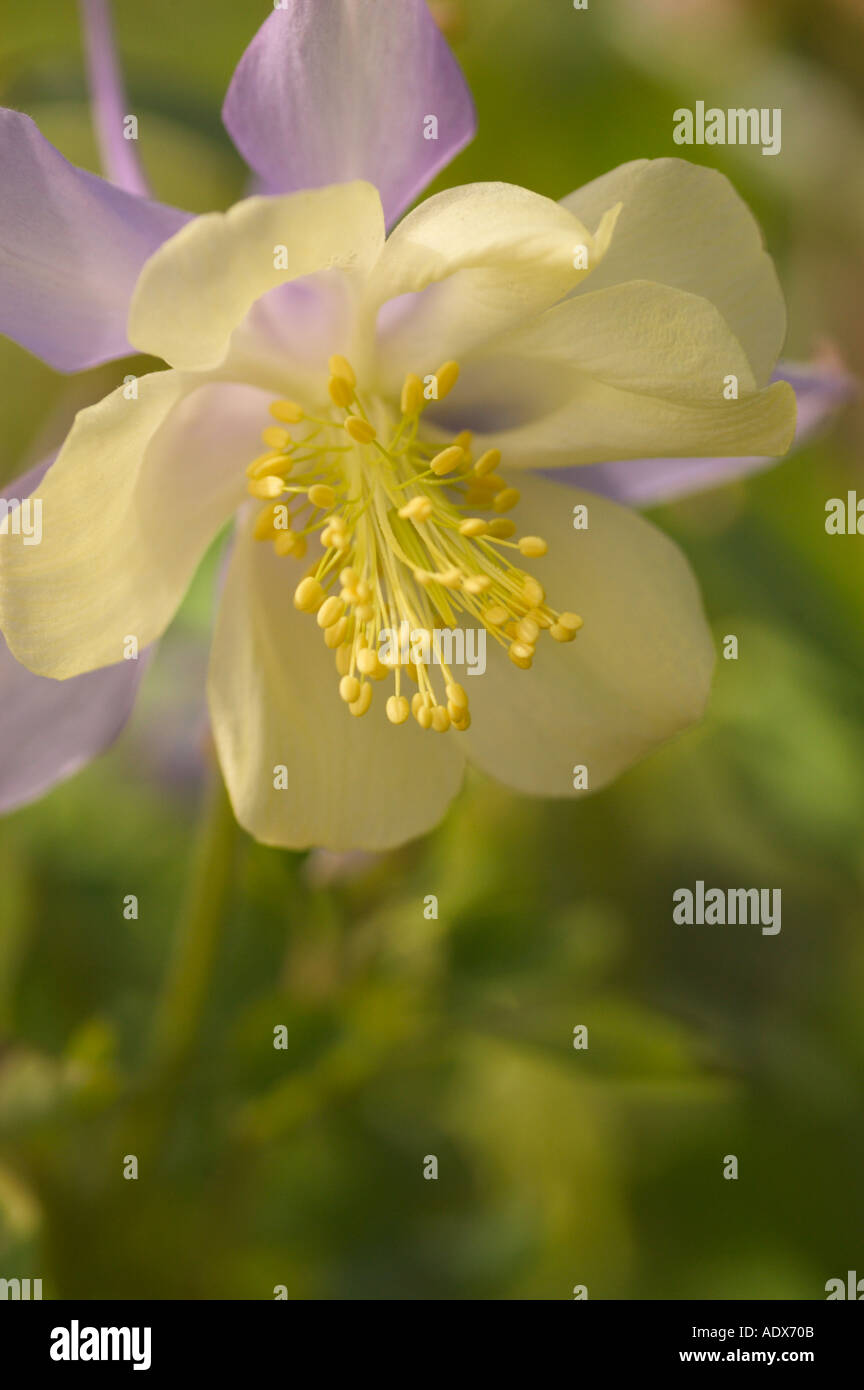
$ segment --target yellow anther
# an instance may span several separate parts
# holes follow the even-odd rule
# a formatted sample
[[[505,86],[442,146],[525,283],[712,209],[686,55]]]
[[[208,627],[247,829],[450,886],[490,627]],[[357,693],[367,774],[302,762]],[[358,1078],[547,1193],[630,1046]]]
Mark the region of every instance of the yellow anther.
[[[473,471],[478,479],[493,472],[499,465],[501,461],[501,451],[495,447],[484,452],[479,459],[475,462]]]
[[[442,400],[448,395],[455,385],[460,371],[458,363],[451,360],[443,364],[435,374],[437,386],[437,399]]]
[[[345,604],[343,600],[334,594],[324,600],[317,612],[317,622],[320,628],[327,628],[339,621],[345,610]]]
[[[500,512],[511,510],[520,500],[520,494],[518,490],[514,488],[505,488],[497,493],[493,500],[492,504],[495,511]]]
[[[432,711],[432,726],[435,731],[444,733],[449,729],[451,721],[450,715],[446,707],[437,704]]]
[[[296,402],[288,400],[279,400],[272,403],[269,407],[270,414],[277,420],[287,424],[295,424],[301,422],[304,418],[304,408]]]
[[[401,725],[408,719],[410,711],[408,700],[405,696],[398,696],[394,695],[389,697],[386,703],[386,716],[391,723],[395,725]]]
[[[547,630],[553,625],[553,619],[539,608],[533,608],[525,615],[529,618],[533,619],[541,630]]]
[[[340,647],[345,640],[348,633],[348,618],[343,616],[324,630],[324,640],[325,644],[329,649],[334,650]]]
[[[454,567],[443,572],[433,575],[434,581],[446,588],[455,589],[461,587],[462,579],[462,574],[458,568]]]
[[[293,601],[295,606],[298,610],[310,613],[316,613],[325,600],[325,593],[320,583],[311,576],[306,576],[298,585],[294,593]]]
[[[485,575],[476,575],[465,579],[462,586],[465,591],[474,595],[481,594],[490,588],[492,584],[492,579]]]
[[[465,457],[464,449],[457,445],[451,445],[438,453],[431,461],[429,466],[432,472],[441,477],[451,472],[461,464]]]
[[[425,521],[432,515],[433,505],[430,499],[424,496],[416,496],[397,511],[400,518],[418,521]]]
[[[346,358],[339,354],[334,354],[329,357],[328,362],[328,367],[332,376],[336,377],[340,377],[347,381],[352,388],[356,387],[356,375],[353,368]]]
[[[357,666],[361,673],[377,680],[383,679],[388,673],[388,669],[381,663],[376,651],[371,648],[365,648],[357,654]]]
[[[335,375],[330,378],[328,385],[328,391],[331,399],[338,408],[347,408],[353,399],[354,393],[352,385],[344,376]]]
[[[291,460],[281,453],[276,453],[271,451],[261,455],[248,464],[245,470],[247,477],[255,479],[263,477],[272,473],[287,474],[292,466]]]
[[[256,518],[253,529],[253,535],[256,540],[271,540],[277,532],[274,523],[278,504],[273,503],[261,511]]]
[[[279,424],[261,432],[267,452],[246,466],[249,491],[266,501],[254,521],[254,536],[272,542],[275,555],[302,558],[309,537],[318,536],[326,554],[310,571],[293,592],[294,607],[313,615],[335,662],[340,699],[356,718],[366,714],[373,701],[374,683],[395,677],[395,691],[384,702],[387,721],[398,726],[412,715],[422,729],[467,731],[471,723],[467,691],[454,681],[436,646],[434,659],[446,680],[442,696],[429,661],[405,662],[396,653],[381,660],[376,641],[382,627],[405,616],[431,639],[434,621],[478,618],[507,648],[510,660],[520,669],[530,669],[541,630],[548,629],[556,642],[570,642],[583,623],[579,616],[546,608],[544,587],[484,540],[508,541],[517,536],[515,522],[500,516],[486,520],[489,508],[499,513],[517,505],[521,495],[497,474],[501,451],[489,448],[473,466],[471,430],[462,430],[441,448],[418,430],[426,392],[420,377],[410,373],[402,387],[402,418],[388,447],[377,446],[375,460],[339,446],[334,424],[316,420],[307,441],[293,441],[284,426],[306,419],[301,406],[291,401],[274,401],[269,410]],[[369,445],[379,437],[355,394],[357,378],[348,360],[336,353],[329,360],[331,401],[344,409],[343,427],[353,443]],[[444,399],[457,383],[458,363],[446,361],[435,376],[436,399]],[[550,548],[541,536],[518,537],[512,549],[527,558],[542,557]],[[444,487],[439,493],[428,482],[429,473],[442,480]],[[413,682],[416,694],[400,693],[406,676]],[[395,515],[418,526],[416,532],[395,522]]]
[[[290,530],[286,531],[282,530],[277,533],[273,542],[273,548],[275,553],[281,557],[285,557],[295,552],[301,539]]]
[[[496,474],[488,474],[481,478],[477,478],[471,475],[468,480],[472,492],[485,499],[490,499],[496,493],[504,490],[507,485],[503,479]]]
[[[254,497],[266,500],[271,500],[280,496],[285,490],[285,483],[280,477],[272,476],[268,476],[256,479],[251,479],[247,486],[247,491]]]
[[[557,621],[559,625],[573,631],[574,633],[581,629],[583,625],[583,619],[578,614],[566,611],[559,614]]]
[[[308,490],[308,497],[310,502],[317,508],[328,509],[334,505],[336,500],[336,492],[331,486],[324,484],[314,484]]]
[[[348,706],[351,714],[356,717],[360,717],[367,712],[371,704],[373,691],[370,684],[364,683],[361,687],[359,697]]]
[[[521,669],[530,669],[534,654],[534,648],[530,644],[514,641],[508,649],[508,654],[512,662]]]
[[[510,616],[509,610],[501,604],[489,606],[483,614],[483,618],[486,624],[492,626],[500,626],[507,622]]]
[[[352,415],[345,420],[344,427],[352,439],[361,444],[369,443],[376,438],[376,432],[373,426],[361,417]]]
[[[344,524],[337,524],[339,517],[332,517],[328,519],[328,523],[321,531],[320,539],[325,548],[332,547],[338,550],[346,546],[348,539],[348,534]]]
[[[291,443],[291,437],[288,431],[281,427],[277,426],[268,426],[262,432],[260,437],[263,443],[270,449],[277,450],[287,448]]]
[[[406,376],[401,393],[400,407],[403,415],[412,415],[420,409],[423,403],[423,383],[416,374],[411,373]]]

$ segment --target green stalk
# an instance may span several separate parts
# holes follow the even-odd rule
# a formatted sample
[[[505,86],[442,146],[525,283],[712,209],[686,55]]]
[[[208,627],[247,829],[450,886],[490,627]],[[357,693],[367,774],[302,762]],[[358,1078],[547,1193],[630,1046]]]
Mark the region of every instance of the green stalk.
[[[151,1065],[159,1079],[169,1083],[181,1074],[193,1048],[206,1005],[221,930],[230,901],[237,826],[219,770],[214,767],[205,798],[172,960],[169,966],[155,1018],[152,1038]]]

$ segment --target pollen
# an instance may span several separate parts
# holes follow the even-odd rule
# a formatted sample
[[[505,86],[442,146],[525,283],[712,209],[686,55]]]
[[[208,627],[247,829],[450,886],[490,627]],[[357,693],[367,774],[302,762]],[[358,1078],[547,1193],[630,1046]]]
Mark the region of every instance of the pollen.
[[[341,354],[332,355],[317,398],[317,409],[291,400],[274,400],[268,412],[279,423],[261,430],[266,451],[246,466],[247,491],[260,507],[252,525],[255,539],[272,545],[275,555],[294,564],[293,605],[305,619],[313,618],[326,647],[333,653],[338,697],[356,719],[369,714],[379,684],[385,687],[383,716],[394,727],[413,721],[421,730],[459,735],[471,727],[469,696],[456,674],[453,650],[435,644],[436,634],[473,628],[486,633],[506,654],[516,671],[530,671],[545,633],[556,646],[573,642],[583,624],[579,614],[550,608],[542,583],[522,565],[548,554],[547,540],[535,534],[519,535],[516,521],[502,512],[517,512],[521,494],[501,476],[502,451],[491,447],[472,459],[473,434],[467,429],[446,437],[439,428],[426,430],[424,413],[428,400],[422,375],[408,371],[396,403],[361,389],[353,365]],[[449,360],[436,371],[431,400],[446,398],[458,383],[459,364]]]

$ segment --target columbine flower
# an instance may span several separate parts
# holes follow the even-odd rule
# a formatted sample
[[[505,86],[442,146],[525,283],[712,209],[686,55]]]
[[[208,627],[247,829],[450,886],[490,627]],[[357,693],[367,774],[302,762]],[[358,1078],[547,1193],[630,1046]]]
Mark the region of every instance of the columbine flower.
[[[284,845],[387,847],[433,825],[457,790],[466,759],[528,793],[568,794],[578,764],[592,790],[700,715],[711,679],[713,648],[687,562],[657,530],[615,503],[543,480],[530,470],[665,454],[779,455],[790,445],[795,395],[785,383],[768,384],[785,330],[782,297],[752,217],[721,175],[674,160],[631,163],[559,203],[497,183],[455,188],[424,203],[385,238],[385,226],[471,133],[471,109],[460,75],[421,3],[351,0],[320,10],[275,11],[243,58],[225,104],[226,123],[264,188],[307,191],[249,198],[231,210],[190,220],[73,170],[19,117],[18,175],[62,198],[73,277],[34,239],[33,210],[11,229],[31,274],[18,265],[3,327],[60,367],[82,366],[127,350],[122,320],[135,274],[128,341],[170,365],[82,412],[42,485],[43,543],[2,548],[2,626],[14,655],[35,673],[65,680],[117,662],[130,635],[144,648],[164,631],[212,537],[236,514],[238,531],[220,602],[208,688],[218,754],[238,819],[261,840]],[[474,682],[449,665],[381,651],[380,632],[469,626],[489,634],[489,669]],[[423,147],[427,113],[437,111],[441,155]],[[573,530],[573,506],[587,506],[588,529]],[[289,122],[309,135],[305,144],[281,136]],[[382,47],[399,48],[400,63],[379,64]],[[734,376],[739,398],[723,396]]]

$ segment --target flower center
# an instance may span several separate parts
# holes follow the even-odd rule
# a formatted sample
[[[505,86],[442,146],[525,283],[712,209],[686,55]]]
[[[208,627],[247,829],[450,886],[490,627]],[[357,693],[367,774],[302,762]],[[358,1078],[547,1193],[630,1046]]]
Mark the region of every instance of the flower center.
[[[500,452],[494,448],[473,459],[470,432],[464,431],[451,442],[425,437],[421,425],[427,398],[421,378],[409,373],[402,388],[399,419],[395,422],[377,402],[362,400],[352,366],[341,355],[330,358],[329,418],[310,415],[295,401],[277,400],[269,408],[276,422],[261,434],[267,451],[247,467],[249,493],[267,503],[255,521],[255,538],[271,542],[278,555],[305,558],[308,540],[317,532],[323,552],[294,590],[294,607],[316,619],[326,646],[334,652],[341,696],[353,716],[363,716],[371,706],[374,683],[392,678],[394,688],[386,702],[387,719],[401,725],[412,715],[423,729],[465,731],[471,722],[467,694],[441,653],[440,630],[475,626],[505,647],[516,668],[529,670],[542,630],[559,642],[572,642],[583,621],[578,615],[549,607],[542,585],[517,562],[547,553],[547,543],[539,536],[517,536],[517,525],[506,514],[519,502],[519,492],[499,477]],[[459,365],[447,361],[426,387],[432,400],[443,400],[457,382]],[[410,642],[383,639],[393,633],[410,635]]]

